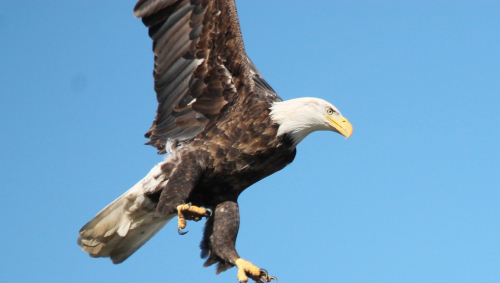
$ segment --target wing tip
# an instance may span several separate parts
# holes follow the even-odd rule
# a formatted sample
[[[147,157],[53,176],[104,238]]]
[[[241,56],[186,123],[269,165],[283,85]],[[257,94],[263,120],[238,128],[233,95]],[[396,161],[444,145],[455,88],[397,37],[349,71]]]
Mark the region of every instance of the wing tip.
[[[178,0],[139,0],[136,4],[133,10],[133,13],[134,17],[138,18],[142,18],[150,15],[172,4]]]

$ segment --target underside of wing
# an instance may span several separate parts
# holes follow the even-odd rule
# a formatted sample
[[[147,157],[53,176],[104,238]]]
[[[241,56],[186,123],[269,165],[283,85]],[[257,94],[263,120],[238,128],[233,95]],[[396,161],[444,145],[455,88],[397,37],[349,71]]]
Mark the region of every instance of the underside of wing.
[[[217,121],[224,112],[232,111],[250,95],[256,95],[267,100],[279,100],[279,98],[265,81],[245,53],[235,6],[234,0],[140,0],[134,10],[134,16],[142,18],[143,22],[149,29],[149,35],[153,40],[153,49],[155,61],[155,67],[153,72],[158,103],[157,116],[146,136],[150,140],[147,144],[155,146],[161,154],[166,152],[166,144],[168,140],[187,140],[194,137],[204,130],[206,126]]]

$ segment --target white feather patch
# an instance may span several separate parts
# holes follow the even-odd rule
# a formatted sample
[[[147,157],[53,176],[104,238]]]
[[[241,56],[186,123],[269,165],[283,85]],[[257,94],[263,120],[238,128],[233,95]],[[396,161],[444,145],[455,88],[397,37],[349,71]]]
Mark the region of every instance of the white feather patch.
[[[121,196],[107,206],[100,212],[88,223],[81,229],[78,243],[84,251],[89,253],[93,257],[110,257],[114,263],[120,263],[130,256],[160,230],[175,214],[165,216],[156,212],[155,205],[145,194],[157,190],[159,186],[164,187],[168,181],[161,169],[162,165],[168,162],[176,162],[174,155],[169,155],[164,162],[157,164],[143,179]]]

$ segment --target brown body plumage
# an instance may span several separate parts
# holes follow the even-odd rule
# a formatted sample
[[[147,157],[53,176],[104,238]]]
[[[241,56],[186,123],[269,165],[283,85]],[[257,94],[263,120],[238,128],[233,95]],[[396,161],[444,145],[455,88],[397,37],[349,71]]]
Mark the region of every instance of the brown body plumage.
[[[228,200],[235,201],[241,192],[254,183],[280,170],[293,161],[295,154],[295,149],[287,136],[276,137],[278,125],[271,122],[268,114],[261,111],[269,112],[267,103],[258,103],[255,110],[246,113],[239,117],[236,117],[229,122],[221,122],[205,133],[199,135],[190,142],[190,146],[180,150],[179,155],[184,156],[192,156],[187,158],[196,158],[198,167],[202,168],[203,174],[199,178],[199,182],[188,196],[187,201],[199,206],[215,206],[220,202]],[[164,203],[162,198],[160,204],[166,212],[172,212],[179,203]],[[174,195],[166,191],[165,196]],[[233,128],[231,122],[237,123]],[[187,199],[182,199],[182,204]]]

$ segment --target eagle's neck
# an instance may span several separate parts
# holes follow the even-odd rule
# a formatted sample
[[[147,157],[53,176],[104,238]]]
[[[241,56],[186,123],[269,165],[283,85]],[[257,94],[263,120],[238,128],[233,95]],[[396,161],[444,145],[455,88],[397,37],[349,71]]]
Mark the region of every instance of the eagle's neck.
[[[314,110],[304,106],[308,102],[304,99],[293,99],[291,100],[278,102],[274,102],[270,109],[271,109],[270,115],[273,122],[279,125],[277,136],[281,136],[286,134],[292,139],[294,147],[303,140],[306,136],[315,131],[319,130],[323,130],[322,125],[317,123],[313,113],[309,113]]]

